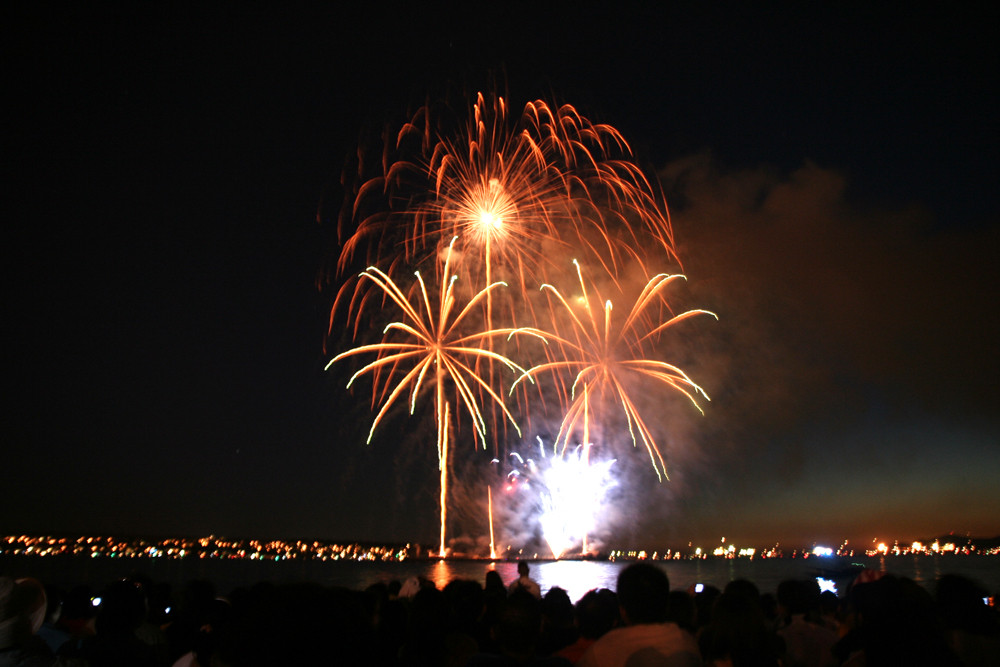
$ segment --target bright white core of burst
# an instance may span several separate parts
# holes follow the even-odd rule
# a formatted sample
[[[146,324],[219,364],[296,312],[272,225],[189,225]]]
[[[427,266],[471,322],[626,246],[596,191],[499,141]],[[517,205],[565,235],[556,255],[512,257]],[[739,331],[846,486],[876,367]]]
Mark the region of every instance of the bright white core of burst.
[[[480,212],[480,224],[491,229],[499,229],[502,224],[502,219],[491,211],[485,210]]]

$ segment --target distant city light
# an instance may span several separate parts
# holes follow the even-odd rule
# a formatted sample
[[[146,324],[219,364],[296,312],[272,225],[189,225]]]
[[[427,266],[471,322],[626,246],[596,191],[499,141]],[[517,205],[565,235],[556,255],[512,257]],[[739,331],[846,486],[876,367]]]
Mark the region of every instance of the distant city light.
[[[150,542],[141,538],[32,536],[19,535],[0,537],[0,555],[39,558],[61,556],[95,558],[238,559],[261,561],[293,561],[297,560],[386,562],[429,557],[433,549],[412,543],[401,546],[328,543],[320,541],[236,540],[213,536],[198,538],[173,538]],[[729,559],[753,559],[827,557],[870,557],[956,555],[1000,556],[1000,545],[991,539],[986,545],[967,538],[957,542],[883,541],[873,540],[867,549],[855,549],[845,541],[837,549],[821,546],[809,548],[790,548],[775,544],[765,547],[739,546],[730,540],[724,545],[702,547],[688,541],[685,548],[611,549],[604,554],[608,560],[650,560],[654,561],[703,560],[711,557]],[[522,557],[527,552],[508,544],[496,553],[499,560]],[[466,553],[455,556],[486,559],[485,554]]]

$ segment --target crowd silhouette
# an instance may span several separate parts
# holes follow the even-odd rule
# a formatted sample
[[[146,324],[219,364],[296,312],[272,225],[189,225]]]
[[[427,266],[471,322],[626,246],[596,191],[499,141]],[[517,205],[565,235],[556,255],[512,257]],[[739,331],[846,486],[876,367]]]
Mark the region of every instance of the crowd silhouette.
[[[702,667],[865,667],[906,665],[1000,665],[1000,619],[979,585],[960,575],[943,575],[930,592],[910,579],[872,571],[861,572],[843,596],[822,592],[814,580],[786,580],[772,594],[745,580],[733,580],[722,589],[671,590],[667,574],[653,563],[637,562],[621,569],[615,590],[592,589],[574,603],[564,589],[554,586],[542,594],[526,563],[519,563],[519,579],[505,583],[494,569],[486,570],[484,582],[456,578],[439,590],[432,582],[414,577],[357,590],[306,583],[280,585],[263,582],[222,594],[208,581],[193,581],[178,590],[138,574],[95,591],[82,587],[60,591],[34,579],[0,575],[0,667],[234,667],[365,664],[372,667],[463,666]]]

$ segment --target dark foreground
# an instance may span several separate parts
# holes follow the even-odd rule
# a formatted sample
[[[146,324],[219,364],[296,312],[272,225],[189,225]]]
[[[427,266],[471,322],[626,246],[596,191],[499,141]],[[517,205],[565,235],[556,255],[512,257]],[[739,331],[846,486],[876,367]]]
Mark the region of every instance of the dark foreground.
[[[842,597],[821,592],[813,580],[789,580],[762,594],[749,580],[732,581],[722,590],[708,585],[702,590],[670,590],[662,570],[645,563],[635,571],[652,568],[655,581],[627,591],[620,577],[617,590],[597,589],[574,601],[557,585],[540,598],[537,587],[512,585],[492,570],[483,582],[455,578],[443,586],[416,577],[360,590],[314,584],[260,584],[236,589],[223,598],[209,581],[193,581],[179,588],[137,574],[97,591],[84,586],[62,591],[32,579],[0,578],[0,667],[27,665],[169,667],[173,665],[212,667],[363,664],[373,666],[588,665],[627,664],[620,643],[643,627],[658,638],[654,664],[729,665],[1000,665],[1000,620],[987,592],[961,575],[944,575],[929,590],[906,578],[863,571]],[[608,646],[618,637],[615,657],[590,645]]]

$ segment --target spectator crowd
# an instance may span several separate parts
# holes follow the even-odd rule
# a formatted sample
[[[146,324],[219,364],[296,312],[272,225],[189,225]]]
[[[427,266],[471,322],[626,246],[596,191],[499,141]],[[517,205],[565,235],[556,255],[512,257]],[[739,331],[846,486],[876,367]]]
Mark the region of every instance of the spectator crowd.
[[[639,561],[621,569],[615,590],[592,589],[574,603],[564,589],[554,586],[543,594],[526,561],[518,563],[518,579],[505,583],[494,569],[487,570],[483,582],[455,578],[441,589],[419,578],[374,585],[363,591],[308,583],[277,585],[263,582],[220,595],[209,581],[193,581],[179,590],[137,574],[96,592],[84,587],[61,591],[33,579],[0,576],[0,667],[230,667],[332,665],[482,667],[496,666],[667,667],[868,667],[906,665],[1000,665],[1000,620],[977,583],[957,575],[942,576],[931,592],[909,579],[871,571],[861,572],[843,597],[821,590],[813,580],[786,580],[772,593],[761,593],[750,580],[733,580],[722,590],[709,586],[699,591],[671,590],[666,573],[654,564]]]

